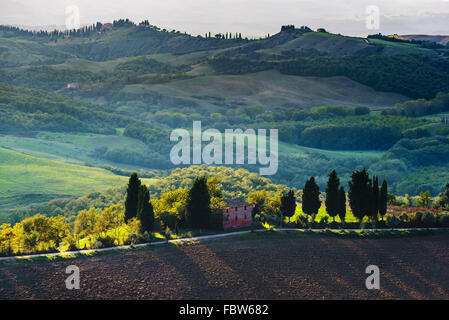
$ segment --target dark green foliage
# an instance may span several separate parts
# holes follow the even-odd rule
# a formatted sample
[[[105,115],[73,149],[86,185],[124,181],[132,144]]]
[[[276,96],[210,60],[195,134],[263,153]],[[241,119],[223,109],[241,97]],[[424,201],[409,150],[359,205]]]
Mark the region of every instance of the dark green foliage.
[[[209,223],[211,214],[210,201],[210,196],[207,184],[207,178],[203,176],[199,176],[201,177],[196,177],[191,188],[190,188],[186,204],[186,214],[187,222],[190,227],[197,228],[208,228]]]
[[[388,187],[387,182],[388,181],[384,180],[380,189],[379,196],[379,213],[382,217],[386,215],[387,211],[388,193]]]
[[[368,207],[368,214],[367,212],[368,217],[374,221],[377,220],[378,213],[379,209],[379,192],[378,177],[374,176],[370,182],[369,187],[370,185],[370,203]]]
[[[137,215],[139,190],[141,185],[141,181],[138,177],[137,173],[133,172],[130,177],[126,193],[125,204],[125,222],[127,222],[131,219],[136,217]]]
[[[42,90],[50,90],[54,91],[66,88],[68,83],[76,83],[80,84],[106,81],[107,75],[103,73],[101,74],[94,73],[87,71],[82,71],[70,69],[65,69],[55,68],[51,66],[42,65],[40,66],[33,66],[22,69],[16,69],[10,73],[10,78],[0,78],[0,81],[6,81],[13,85]]]
[[[148,168],[157,169],[169,169],[173,168],[173,164],[170,162],[168,153],[164,154],[152,150],[158,149],[155,142],[150,145],[151,149],[147,150],[132,149],[127,147],[123,148],[115,148],[111,149],[107,148],[100,148],[94,151],[94,154],[97,158],[112,161],[116,163],[129,164],[135,165]],[[162,140],[160,142],[162,145]]]
[[[391,148],[386,154],[386,158],[391,159],[399,159],[403,161],[407,164],[413,167],[421,166],[444,165],[448,163],[449,159],[449,138],[438,136],[431,137],[427,137],[418,139],[402,139]]]
[[[354,171],[351,176],[351,181],[348,182],[349,186],[349,202],[354,216],[360,220],[362,220],[364,216],[368,215],[370,211],[371,199],[371,192],[370,188],[371,180],[370,180],[366,169],[359,171]]]
[[[394,115],[398,115],[410,117],[417,117],[449,111],[449,93],[445,93],[439,92],[436,97],[430,100],[420,99],[409,101],[395,105],[393,108],[383,111],[383,114]]]
[[[315,181],[315,177],[311,177],[310,179],[306,181],[303,191],[302,202],[302,208],[303,212],[313,217],[317,214],[319,209],[321,206],[321,202],[319,197],[320,193],[319,188]]]
[[[282,216],[287,217],[290,219],[295,214],[296,206],[296,200],[295,193],[293,189],[291,189],[286,193],[284,193],[281,197],[281,204],[280,209]]]
[[[208,228],[212,230],[223,230],[223,213],[219,212],[215,212],[211,214],[209,220]]]
[[[141,122],[136,122],[126,127],[124,135],[140,140],[146,143],[146,144],[154,149],[157,149],[160,153],[164,153],[169,154],[171,147],[169,143],[166,142],[170,140],[170,131],[160,126],[153,123],[151,125],[145,124]]]
[[[235,74],[233,75],[252,73],[267,70],[272,68],[274,64],[267,62],[256,62],[244,59],[231,58],[225,57],[218,58],[209,60],[209,64],[213,67],[216,72],[224,74]]]
[[[343,186],[341,186],[338,193],[338,215],[341,221],[343,222],[345,221],[346,211],[346,203],[347,199],[346,198],[346,194]]]
[[[182,72],[190,70],[190,67],[185,65],[179,66],[173,66],[168,64],[162,63],[156,60],[145,57],[141,57],[119,64],[115,69],[116,72],[122,74],[146,74],[153,73],[164,74]]]
[[[145,231],[150,232],[153,230],[154,216],[154,212],[153,207],[150,201],[150,196],[148,188],[145,185],[141,185],[139,189],[138,196],[137,217],[141,223],[141,232],[144,233]]]
[[[439,196],[436,206],[441,209],[448,210],[449,210],[449,183],[448,183],[445,188],[445,189]]]
[[[355,115],[358,116],[366,115],[370,114],[371,110],[367,107],[356,107],[354,110]]]
[[[335,218],[338,214],[340,209],[339,196],[339,189],[340,181],[335,170],[333,170],[329,175],[329,177],[326,190],[326,198],[325,203],[327,212],[331,217],[335,219]]]
[[[413,98],[433,98],[439,92],[449,92],[449,60],[433,56],[413,54],[407,55],[372,55],[368,56],[360,55],[337,57],[305,57],[294,60],[278,63],[281,73],[296,75],[307,76],[329,77],[334,76],[345,76],[380,91],[395,92]]]
[[[306,129],[301,133],[301,145],[323,149],[338,150],[387,150],[392,146],[401,138],[402,134],[398,128],[387,126],[372,126],[368,127],[364,125],[357,124],[340,126],[334,125],[327,125],[313,126]]]
[[[38,90],[22,88],[0,83],[0,132],[11,132],[37,130],[43,130],[65,132],[91,132],[98,133],[115,134],[115,128],[132,122],[128,117],[111,114],[106,107],[99,106],[88,103],[70,99],[63,96]]]

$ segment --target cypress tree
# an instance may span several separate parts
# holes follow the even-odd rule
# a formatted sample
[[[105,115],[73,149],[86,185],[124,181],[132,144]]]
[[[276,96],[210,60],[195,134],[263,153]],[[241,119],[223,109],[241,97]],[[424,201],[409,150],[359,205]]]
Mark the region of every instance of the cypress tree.
[[[354,171],[351,176],[351,181],[348,182],[349,186],[349,203],[351,207],[353,214],[357,218],[361,221],[365,215],[369,214],[371,199],[370,180],[366,169],[359,171]]]
[[[325,204],[327,213],[333,218],[334,222],[337,215],[339,210],[339,189],[340,181],[337,175],[337,174],[336,170],[333,170],[329,175],[329,177],[326,190],[326,197]]]
[[[341,186],[339,191],[338,198],[338,215],[341,221],[343,222],[345,221],[346,211],[346,194],[343,186]]]
[[[154,212],[153,207],[150,201],[150,196],[148,188],[143,184],[139,189],[138,198],[138,202],[137,217],[141,223],[141,231],[142,233],[146,231],[151,232],[153,228],[154,218]]]
[[[319,198],[320,193],[319,188],[315,181],[314,177],[312,177],[306,181],[303,191],[302,202],[302,208],[303,212],[307,214],[312,216],[312,222],[314,221],[315,217],[319,210],[321,206],[321,202]]]
[[[209,191],[207,185],[207,178],[203,176],[201,177],[196,177],[194,181],[192,186],[189,191],[186,203],[186,215],[187,221],[190,226],[194,228],[208,228],[211,214],[210,201],[210,196]]]
[[[378,177],[373,175],[372,199],[372,204],[371,217],[376,220],[377,220],[379,211],[379,199],[380,196],[379,191],[380,193],[379,188]]]
[[[281,204],[280,209],[282,216],[285,216],[289,218],[289,222],[290,222],[290,218],[295,214],[296,206],[296,200],[295,193],[293,189],[290,189],[287,193],[283,194],[281,198]]]
[[[126,223],[131,219],[137,216],[137,208],[139,188],[141,184],[141,182],[136,172],[133,172],[129,180],[126,193],[125,206],[125,223]]]
[[[387,211],[387,205],[388,191],[388,187],[387,182],[388,181],[384,180],[380,189],[379,200],[379,212],[382,217],[383,217],[386,215]]]

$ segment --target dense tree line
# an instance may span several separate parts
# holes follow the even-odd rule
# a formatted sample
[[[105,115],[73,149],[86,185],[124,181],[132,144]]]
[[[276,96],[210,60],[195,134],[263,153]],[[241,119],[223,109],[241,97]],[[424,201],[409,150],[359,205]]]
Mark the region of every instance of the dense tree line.
[[[15,224],[4,224],[0,226],[0,255],[6,255],[39,252],[54,252],[58,250],[73,250],[87,248],[98,248],[118,245],[126,243],[147,242],[153,240],[155,233],[167,239],[179,234],[188,235],[183,229],[221,229],[223,221],[222,210],[226,208],[221,180],[217,177],[196,176],[187,189],[180,188],[162,194],[159,199],[150,200],[150,190],[142,183],[137,174],[133,173],[130,177],[125,195],[124,206],[120,203],[101,209],[92,208],[79,211],[74,221],[70,224],[62,215],[48,217],[38,214]],[[348,202],[352,213],[360,222],[366,217],[373,222],[379,222],[378,217],[385,217],[387,210],[387,201],[392,198],[388,193],[388,187],[385,179],[380,187],[377,176],[370,178],[366,169],[354,171],[349,182]],[[293,189],[252,190],[248,195],[247,201],[254,204],[253,217],[256,222],[274,222],[280,226],[286,217],[289,224],[296,213],[298,192]],[[347,214],[347,202],[346,195],[335,170],[329,174],[325,197],[325,209],[334,222],[337,215],[343,223]],[[302,191],[302,212],[308,216],[297,216],[293,223],[311,226],[316,224],[315,218],[322,205],[322,196],[313,176],[306,183]],[[403,214],[399,217],[390,215],[380,221],[390,227],[401,225],[412,226],[449,226],[449,214],[418,213],[411,215]],[[448,209],[449,184],[439,198],[438,204]],[[420,195],[420,203],[424,206],[429,206],[431,199],[425,192]]]
[[[449,159],[449,138],[441,136],[435,136],[433,137],[426,137],[414,139],[404,138],[397,143],[387,152],[386,157],[388,159],[398,159],[413,167],[425,166],[446,165]]]
[[[320,57],[299,58],[291,61],[287,61],[279,63],[279,68],[281,73],[293,75],[326,77],[337,76],[345,76],[380,91],[395,92],[413,98],[425,98],[430,99],[435,97],[438,92],[449,92],[449,61],[444,58],[413,54],[407,55],[395,55],[391,56],[379,55],[366,56]]]
[[[446,49],[447,47],[443,45],[436,42],[423,40],[419,40],[411,39],[412,40],[402,39],[397,35],[393,36],[386,36],[379,33],[380,34],[368,35],[367,39],[377,39],[385,41],[401,43],[414,44],[427,49]]]
[[[190,71],[191,67],[187,65],[182,65],[176,66],[169,64],[163,63],[156,60],[145,57],[139,57],[132,60],[118,64],[115,70],[117,73],[126,75],[127,74],[133,74],[137,75],[144,74],[156,73],[161,74],[165,74],[183,72]]]
[[[94,105],[88,103],[70,99],[63,96],[38,90],[22,88],[0,83],[0,111],[2,115],[0,119],[0,131],[7,132],[34,130],[41,130],[69,132],[84,132],[109,133],[115,133],[117,126],[125,126],[130,123],[130,119],[126,117],[116,115],[107,111],[106,107]]]
[[[415,100],[407,101],[403,103],[396,104],[393,108],[385,110],[382,113],[385,115],[397,115],[409,117],[419,117],[427,115],[436,114],[449,111],[449,93],[443,93],[439,92],[434,98],[429,100],[423,99],[419,99]]]
[[[367,127],[363,125],[341,126],[327,125],[325,126],[316,126],[305,129],[301,134],[301,141],[303,145],[322,149],[337,150],[386,150],[393,146],[402,136],[401,130],[387,126],[375,126]]]

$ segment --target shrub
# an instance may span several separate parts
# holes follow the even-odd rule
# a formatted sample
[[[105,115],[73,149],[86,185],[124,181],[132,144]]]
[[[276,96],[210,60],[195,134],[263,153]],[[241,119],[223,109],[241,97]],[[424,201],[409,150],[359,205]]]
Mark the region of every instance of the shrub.
[[[105,236],[101,236],[97,238],[96,242],[98,242],[99,246],[99,248],[104,248],[113,247],[115,246],[115,242],[113,238],[107,235]]]
[[[254,216],[253,221],[251,225],[251,229],[253,230],[259,227],[260,227],[261,223],[260,215],[255,215],[255,218]]]
[[[319,226],[324,229],[328,227],[329,223],[329,218],[328,216],[324,216],[320,221]]]
[[[126,244],[134,245],[135,244],[138,242],[138,234],[134,232],[130,232],[126,240],[125,241]]]
[[[163,229],[167,228],[174,229],[176,225],[177,219],[175,214],[168,212],[163,212],[159,214],[160,221]]]
[[[78,249],[76,245],[76,240],[72,235],[68,235],[63,241],[63,243],[68,245],[67,251],[77,251]]]
[[[424,213],[419,211],[415,213],[414,213],[411,218],[410,221],[412,227],[421,227],[423,223],[422,220]]]
[[[406,212],[402,212],[400,216],[399,217],[399,218],[402,223],[406,223],[410,222],[410,218],[408,214]]]
[[[423,227],[432,227],[435,225],[436,219],[435,215],[431,212],[425,212],[422,217],[422,223]]]
[[[443,213],[445,214],[441,214],[438,218],[438,222],[439,226],[444,227],[449,227],[449,213]]]
[[[266,216],[266,222],[267,222],[272,225],[280,225],[281,220],[280,217],[276,216],[272,216],[268,215],[270,216]]]
[[[394,215],[388,214],[386,217],[386,225],[392,229],[400,225],[400,219]]]
[[[302,227],[307,227],[308,225],[309,220],[309,216],[304,214],[301,214],[298,218],[297,220]]]
[[[172,234],[170,229],[168,228],[166,228],[164,234],[164,236],[167,242],[172,238]]]

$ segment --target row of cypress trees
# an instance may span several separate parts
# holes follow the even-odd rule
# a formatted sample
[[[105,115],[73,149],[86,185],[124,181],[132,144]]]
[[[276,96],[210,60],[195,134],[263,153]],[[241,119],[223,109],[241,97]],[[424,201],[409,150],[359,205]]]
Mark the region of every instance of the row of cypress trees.
[[[370,178],[366,169],[362,170],[354,171],[351,176],[351,180],[348,182],[349,188],[348,196],[351,209],[354,216],[360,220],[366,216],[373,220],[377,220],[379,213],[383,218],[387,211],[387,204],[388,186],[385,179],[379,189],[379,180],[377,176]],[[340,185],[340,181],[334,169],[329,175],[326,191],[326,197],[325,204],[327,213],[334,219],[338,215],[342,222],[345,220],[347,199],[344,187]],[[303,191],[302,202],[302,208],[304,213],[313,216],[317,214],[321,206],[320,191],[318,186],[315,181],[314,177],[311,177],[305,184]]]
[[[385,216],[387,209],[387,203],[388,187],[385,179],[379,189],[379,180],[377,176],[369,177],[367,169],[352,172],[351,179],[348,183],[349,187],[348,197],[350,206],[354,216],[360,220],[367,216],[371,219],[377,219],[378,215]],[[125,223],[134,218],[140,219],[142,232],[152,232],[154,219],[154,211],[151,202],[148,188],[142,184],[136,173],[133,173],[129,180],[125,202]],[[211,213],[210,205],[211,197],[205,176],[195,178],[188,194],[186,205],[186,223],[193,228],[209,228]],[[327,212],[334,220],[337,215],[341,221],[345,221],[347,200],[344,188],[341,184],[335,169],[329,175],[326,191],[326,197],[325,204]],[[321,206],[320,190],[313,176],[304,185],[302,199],[302,208],[303,212],[315,218]],[[291,189],[281,196],[281,204],[280,209],[281,215],[291,218],[294,214],[296,207],[295,191]]]

